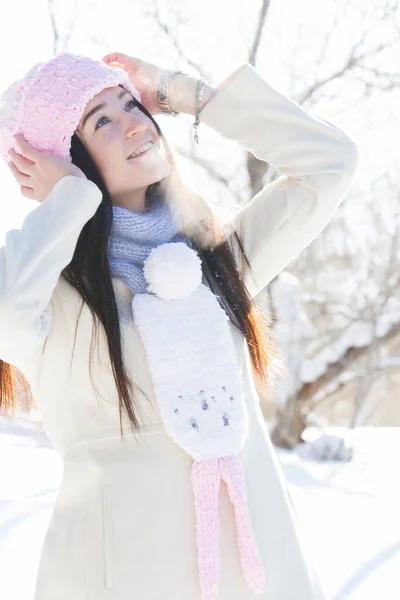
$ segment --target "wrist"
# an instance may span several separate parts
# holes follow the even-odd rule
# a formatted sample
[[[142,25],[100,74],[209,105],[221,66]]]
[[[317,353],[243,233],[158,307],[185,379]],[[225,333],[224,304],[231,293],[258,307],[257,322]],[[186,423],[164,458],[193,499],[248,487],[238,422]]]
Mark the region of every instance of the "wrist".
[[[196,89],[198,78],[187,76],[177,73],[170,80],[168,88],[168,103],[171,110],[181,113],[195,115],[196,101]],[[204,89],[204,93],[199,105],[199,112],[214,95],[218,89],[206,83]]]

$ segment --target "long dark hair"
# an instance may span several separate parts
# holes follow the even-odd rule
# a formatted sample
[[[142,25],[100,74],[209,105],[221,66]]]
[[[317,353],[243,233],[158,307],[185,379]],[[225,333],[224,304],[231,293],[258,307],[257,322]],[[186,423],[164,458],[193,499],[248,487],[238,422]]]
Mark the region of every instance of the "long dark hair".
[[[191,214],[203,216],[195,219],[190,238],[201,260],[203,272],[212,291],[219,296],[220,303],[233,324],[243,333],[248,345],[253,372],[257,385],[267,392],[269,367],[276,356],[276,350],[269,333],[270,321],[252,299],[245,286],[228,243],[223,237],[222,227],[211,208],[200,195],[187,187],[179,176],[170,148],[157,122],[141,103],[137,102],[138,107],[153,123],[164,145],[171,171],[166,178],[148,186],[146,195],[172,193],[177,194],[178,202],[189,203]],[[132,393],[134,385],[127,373],[123,359],[119,318],[107,252],[113,217],[111,196],[93,158],[80,138],[75,133],[72,137],[71,154],[72,162],[80,168],[88,178],[98,186],[104,196],[95,214],[83,227],[77,242],[72,260],[60,274],[82,296],[82,304],[87,303],[93,317],[93,324],[97,336],[99,324],[103,327],[106,335],[112,369],[119,398],[120,427],[122,435],[122,411],[126,411],[133,433],[140,432],[140,424]],[[8,411],[16,406],[18,379],[22,383],[28,409],[36,404],[28,395],[25,377],[14,367],[0,360],[0,409]],[[241,255],[250,269],[239,235],[234,230],[230,235],[235,236]],[[94,339],[92,335],[90,357],[92,355]],[[200,235],[200,225],[204,229]],[[208,236],[203,236],[205,228]]]

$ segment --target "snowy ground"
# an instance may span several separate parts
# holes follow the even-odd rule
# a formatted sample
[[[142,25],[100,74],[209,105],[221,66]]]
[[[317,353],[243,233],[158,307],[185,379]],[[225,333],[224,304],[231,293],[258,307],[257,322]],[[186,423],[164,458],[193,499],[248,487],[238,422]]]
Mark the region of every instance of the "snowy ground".
[[[400,428],[359,428],[354,433],[355,458],[349,463],[322,463],[302,458],[299,453],[279,450],[278,455],[289,483],[289,488],[310,555],[329,600],[400,600],[400,479],[398,461],[400,454]],[[62,465],[58,456],[42,438],[36,438],[31,424],[25,419],[10,420],[0,417],[0,598],[10,600],[32,600],[40,550],[61,479]],[[337,429],[329,429],[329,433],[342,433]],[[316,431],[308,430],[311,440]]]

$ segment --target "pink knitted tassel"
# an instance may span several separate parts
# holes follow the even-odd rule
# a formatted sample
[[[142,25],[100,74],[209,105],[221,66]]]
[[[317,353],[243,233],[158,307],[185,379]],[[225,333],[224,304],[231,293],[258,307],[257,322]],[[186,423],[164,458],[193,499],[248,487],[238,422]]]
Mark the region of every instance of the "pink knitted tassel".
[[[220,475],[218,458],[199,461],[194,461],[192,465],[191,479],[193,488],[196,520],[196,535],[201,596],[201,600],[214,600],[217,596],[219,580],[220,557],[219,538],[219,503]]]
[[[220,561],[219,536],[219,493],[221,476],[226,483],[230,499],[234,507],[238,546],[244,578],[250,588],[257,594],[265,592],[265,574],[259,555],[255,538],[252,529],[247,500],[247,489],[242,465],[238,457],[226,457],[193,462],[191,478],[193,488],[196,520],[196,535],[201,595],[201,600],[215,600],[218,592]]]
[[[238,456],[230,456],[232,457],[219,458],[220,473],[227,485],[229,496],[234,507],[236,524],[238,545],[244,577],[248,585],[256,594],[265,592],[265,574],[263,566],[261,562],[255,538],[252,528],[247,501],[247,488],[242,465]]]

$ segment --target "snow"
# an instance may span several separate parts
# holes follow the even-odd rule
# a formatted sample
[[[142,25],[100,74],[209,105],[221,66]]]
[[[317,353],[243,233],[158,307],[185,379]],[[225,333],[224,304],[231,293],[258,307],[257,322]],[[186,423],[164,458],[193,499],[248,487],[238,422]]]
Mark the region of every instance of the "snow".
[[[339,434],[323,434],[315,439],[308,441],[304,444],[300,445],[296,448],[296,452],[303,458],[310,460],[317,460],[322,461],[326,460],[335,461],[347,461],[353,459],[353,444],[348,435]]]
[[[400,481],[397,462],[400,448],[400,428],[366,428],[349,429],[332,427],[326,429],[327,435],[344,437],[353,447],[354,456],[352,462],[320,462],[302,458],[306,453],[304,447],[295,452],[279,450],[278,454],[288,480],[292,498],[311,554],[314,567],[330,600],[394,600],[400,598]],[[311,441],[319,435],[318,430],[309,428],[304,435]]]
[[[309,444],[292,451],[277,449],[277,453],[287,479],[290,494],[297,514],[299,530],[311,560],[329,600],[398,600],[400,596],[400,481],[398,473],[397,458],[400,454],[400,430],[395,428],[359,428],[352,430],[331,427],[325,430],[324,440],[317,429],[308,428],[305,433]],[[0,597],[9,600],[32,600],[36,574],[41,547],[62,477],[62,461],[43,436],[37,434],[37,428],[25,416],[10,420],[0,416]],[[352,461],[318,461],[312,458],[319,450],[335,443],[343,437],[354,452]]]

